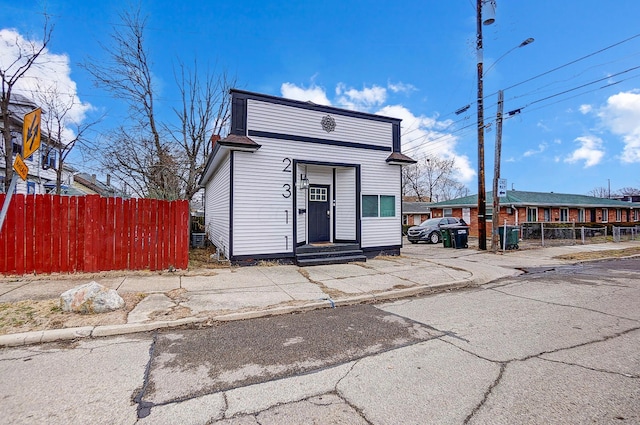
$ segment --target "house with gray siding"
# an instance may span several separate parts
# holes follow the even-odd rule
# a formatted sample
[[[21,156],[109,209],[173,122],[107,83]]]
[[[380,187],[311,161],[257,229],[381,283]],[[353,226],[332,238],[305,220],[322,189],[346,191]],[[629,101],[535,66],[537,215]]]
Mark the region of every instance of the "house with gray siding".
[[[232,122],[229,136],[220,140],[213,139],[214,146],[200,182],[205,191],[205,226],[208,239],[227,258],[234,262],[252,262],[258,260],[285,259],[305,265],[360,261],[380,253],[399,254],[402,243],[401,166],[416,162],[401,153],[400,132],[400,119],[325,106],[233,89],[232,94]]]

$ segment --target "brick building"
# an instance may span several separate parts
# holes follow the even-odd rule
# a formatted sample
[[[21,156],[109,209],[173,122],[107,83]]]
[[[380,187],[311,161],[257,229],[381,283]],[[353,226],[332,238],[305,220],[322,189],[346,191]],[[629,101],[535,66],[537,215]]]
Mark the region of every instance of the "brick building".
[[[524,222],[587,223],[640,223],[640,203],[581,195],[509,190],[505,197],[500,197],[500,226],[506,221],[508,225],[517,225]],[[463,218],[470,226],[470,235],[478,236],[477,201],[477,194],[452,200],[429,204],[432,217],[440,217],[447,216]],[[492,234],[492,219],[493,211],[492,206],[493,192],[487,192],[487,235]]]

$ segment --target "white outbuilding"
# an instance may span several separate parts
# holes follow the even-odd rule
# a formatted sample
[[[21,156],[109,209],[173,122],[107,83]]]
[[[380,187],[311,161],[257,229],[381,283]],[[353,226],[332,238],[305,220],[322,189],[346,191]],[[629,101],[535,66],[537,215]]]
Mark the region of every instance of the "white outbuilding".
[[[281,98],[233,89],[232,94],[232,118],[230,135],[215,142],[200,183],[205,189],[205,223],[207,237],[227,259],[237,263],[251,263],[258,260],[287,260],[302,265],[325,264],[358,261],[383,253],[397,256],[402,245],[401,167],[416,162],[401,153],[400,119]]]

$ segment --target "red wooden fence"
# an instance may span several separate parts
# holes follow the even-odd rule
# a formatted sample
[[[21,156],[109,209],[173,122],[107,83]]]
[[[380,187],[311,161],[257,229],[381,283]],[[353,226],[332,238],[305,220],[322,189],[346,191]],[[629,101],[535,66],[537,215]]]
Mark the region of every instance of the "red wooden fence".
[[[13,195],[3,228],[0,231],[0,273],[10,274],[66,272],[93,272],[113,270],[162,270],[171,267],[184,268],[188,266],[189,201],[165,201],[150,199],[103,198],[97,195],[74,197],[50,195]],[[6,195],[0,194],[0,207]]]

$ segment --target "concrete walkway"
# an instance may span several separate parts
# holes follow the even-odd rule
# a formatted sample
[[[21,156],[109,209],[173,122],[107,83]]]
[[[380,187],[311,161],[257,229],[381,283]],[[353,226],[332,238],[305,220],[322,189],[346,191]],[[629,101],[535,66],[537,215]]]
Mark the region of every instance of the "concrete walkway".
[[[446,249],[439,245],[405,245],[399,257],[381,256],[363,263],[304,267],[289,265],[266,265],[251,267],[239,267],[184,273],[134,273],[118,277],[68,278],[59,275],[48,280],[28,278],[0,278],[0,303],[57,298],[62,292],[92,280],[123,293],[145,293],[145,297],[128,315],[126,324],[81,327],[0,335],[0,346],[14,346],[59,340],[124,334],[204,322],[237,320],[366,302],[387,300],[480,285],[505,277],[520,274],[521,269],[574,263],[554,258],[559,255],[579,252],[613,250],[640,246],[640,241],[510,251],[496,254],[471,248],[462,250]]]

